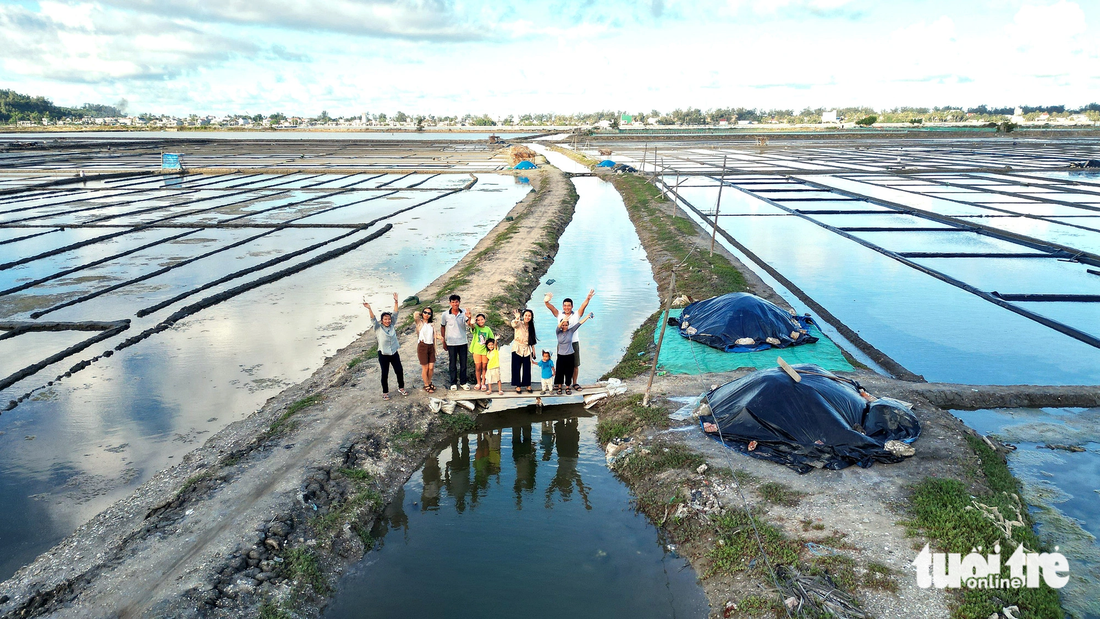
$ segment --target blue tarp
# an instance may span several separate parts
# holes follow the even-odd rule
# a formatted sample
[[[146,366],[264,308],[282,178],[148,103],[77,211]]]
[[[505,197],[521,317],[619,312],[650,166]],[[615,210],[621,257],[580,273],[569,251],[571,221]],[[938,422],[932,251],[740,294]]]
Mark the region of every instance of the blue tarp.
[[[519,170],[523,170],[536,169],[536,165],[529,161],[523,161],[515,165],[513,169]]]
[[[603,167],[610,168],[615,166],[617,164],[613,161],[608,159],[609,160],[604,160],[598,163],[596,167]]]

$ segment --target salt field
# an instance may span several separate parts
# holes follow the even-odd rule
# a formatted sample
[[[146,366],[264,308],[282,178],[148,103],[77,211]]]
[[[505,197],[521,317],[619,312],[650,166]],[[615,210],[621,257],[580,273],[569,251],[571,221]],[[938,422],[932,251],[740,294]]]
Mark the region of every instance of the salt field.
[[[222,175],[96,180],[35,193],[32,200],[22,193],[0,197],[0,228],[6,234],[0,247],[0,321],[24,323],[40,317],[70,330],[26,332],[0,341],[1,374],[8,376],[89,340],[101,332],[74,330],[87,321],[130,321],[127,329],[55,360],[0,389],[0,402],[23,401],[0,416],[0,499],[5,515],[0,526],[0,575],[5,577],[227,424],[247,416],[272,395],[301,380],[370,324],[360,301],[365,297],[381,303],[393,292],[411,295],[455,264],[530,188],[509,176],[456,174]],[[161,330],[159,326],[178,309],[225,292],[229,297]],[[287,270],[287,276],[247,290],[239,288]],[[95,359],[89,366],[57,381],[75,365]],[[122,342],[141,333],[149,337],[130,347]],[[458,226],[444,223],[453,212],[463,213]],[[347,252],[324,259],[332,250]]]

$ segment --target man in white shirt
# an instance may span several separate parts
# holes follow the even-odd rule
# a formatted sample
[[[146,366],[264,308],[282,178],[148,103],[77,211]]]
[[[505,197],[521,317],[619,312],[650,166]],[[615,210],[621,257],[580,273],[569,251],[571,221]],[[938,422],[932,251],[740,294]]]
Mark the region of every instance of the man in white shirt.
[[[584,314],[586,309],[594,294],[594,288],[590,290],[580,307],[578,312],[573,312],[573,302],[571,298],[565,298],[562,302],[561,318],[568,317],[570,326],[576,325]],[[574,332],[572,343],[574,351],[574,367],[572,379],[573,384],[571,389],[578,390],[581,388],[578,381],[580,362],[579,330]],[[559,312],[555,306],[551,304],[552,294],[548,292],[544,297],[544,303],[556,319],[560,320],[559,316]]]
[[[467,330],[470,325],[470,316],[460,306],[460,295],[452,294],[449,298],[450,308],[443,316],[441,320],[441,334],[448,352],[450,390],[457,390],[459,383],[465,391],[470,389],[467,377],[467,363],[469,339]]]

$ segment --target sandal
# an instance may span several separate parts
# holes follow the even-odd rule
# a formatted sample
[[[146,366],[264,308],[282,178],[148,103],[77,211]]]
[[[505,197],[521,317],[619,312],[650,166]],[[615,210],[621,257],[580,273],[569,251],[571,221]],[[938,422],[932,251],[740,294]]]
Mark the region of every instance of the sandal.
[[[559,385],[556,389],[556,395],[562,395],[562,387],[560,386]]]
[[[527,393],[533,393],[532,389],[529,385],[526,389]]]
[[[390,400],[390,395],[387,393],[383,393],[382,395],[382,399],[387,401]]]
[[[582,389],[581,385],[577,384],[573,384],[575,385],[572,385],[572,389],[579,392],[579,391],[583,390]]]
[[[409,395],[407,390],[404,388],[399,388],[398,391],[401,395],[406,396],[408,396]]]
[[[570,387],[567,386],[565,389],[565,394],[567,395],[571,395],[572,392]]]
[[[522,392],[520,387],[516,387],[516,392],[517,394],[521,394]]]

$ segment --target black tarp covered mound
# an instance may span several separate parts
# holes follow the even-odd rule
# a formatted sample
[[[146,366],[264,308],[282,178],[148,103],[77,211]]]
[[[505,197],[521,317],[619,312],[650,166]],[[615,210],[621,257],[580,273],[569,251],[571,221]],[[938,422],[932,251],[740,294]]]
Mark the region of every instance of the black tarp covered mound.
[[[861,395],[858,384],[838,377],[816,365],[801,364],[793,366],[803,380],[796,382],[780,368],[762,370],[721,386],[706,394],[697,412],[706,432],[708,423],[717,425],[707,433],[748,455],[784,464],[802,474],[814,468],[841,469],[855,464],[866,468],[876,462],[898,462],[904,458],[883,448],[887,441],[913,442],[920,434],[920,423],[904,403],[888,398],[881,398],[872,403]]]
[[[694,302],[685,307],[679,318],[670,318],[670,324],[678,325],[682,337],[728,352],[747,352],[817,342],[817,338],[807,334],[807,328],[812,322],[808,316],[796,316],[770,302],[749,293],[731,293],[709,299]]]

